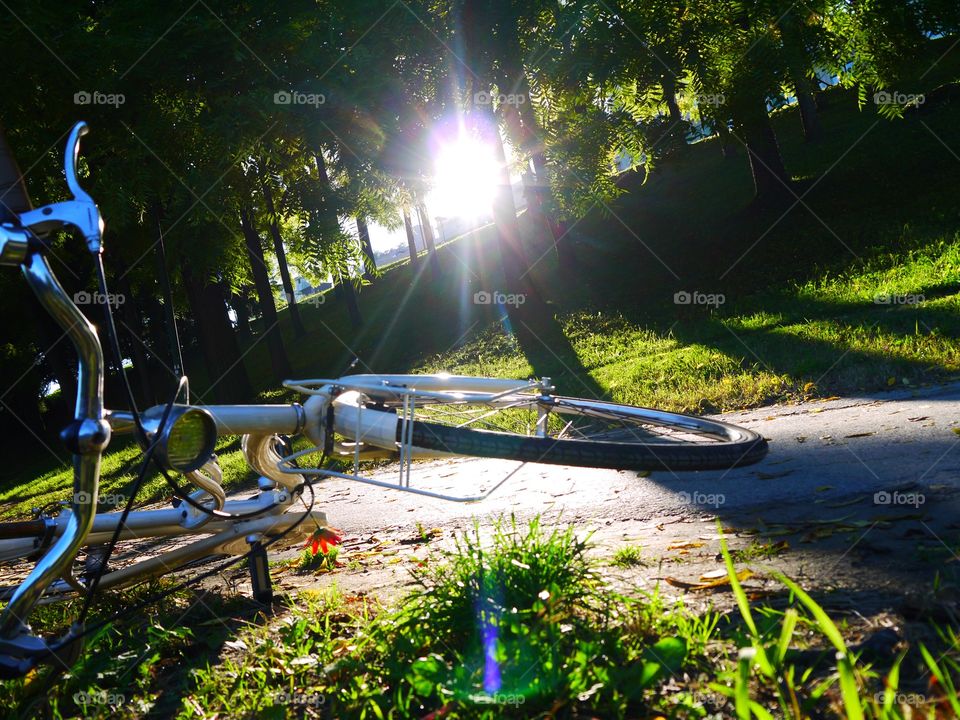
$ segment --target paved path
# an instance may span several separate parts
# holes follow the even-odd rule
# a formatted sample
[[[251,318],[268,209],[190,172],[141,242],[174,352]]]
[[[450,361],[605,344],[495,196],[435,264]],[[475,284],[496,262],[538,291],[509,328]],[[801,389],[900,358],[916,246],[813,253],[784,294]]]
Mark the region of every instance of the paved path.
[[[960,539],[960,385],[953,385],[770,407],[724,415],[726,420],[758,431],[770,440],[770,455],[758,465],[722,472],[644,474],[472,459],[430,462],[414,467],[414,486],[465,494],[489,488],[508,475],[509,480],[481,504],[457,505],[338,480],[326,482],[318,490],[318,503],[348,539],[343,557],[360,559],[331,575],[343,586],[391,594],[410,582],[409,562],[419,563],[435,549],[450,547],[454,533],[511,512],[524,519],[540,514],[547,522],[574,523],[593,535],[597,554],[608,555],[625,543],[640,545],[650,564],[631,571],[610,571],[631,586],[653,586],[668,577],[695,582],[704,571],[717,569],[717,518],[728,528],[732,547],[746,550],[753,564],[777,567],[823,589],[841,587],[878,600],[902,593],[910,586],[926,587],[934,570],[952,571]],[[437,542],[417,544],[417,525],[440,530]],[[387,467],[374,474],[378,479],[393,480],[397,467]]]

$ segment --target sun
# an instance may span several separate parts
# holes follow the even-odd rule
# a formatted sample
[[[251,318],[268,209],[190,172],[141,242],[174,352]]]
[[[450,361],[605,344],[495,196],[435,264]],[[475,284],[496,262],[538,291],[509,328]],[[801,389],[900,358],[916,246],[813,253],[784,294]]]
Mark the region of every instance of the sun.
[[[434,181],[430,199],[433,213],[443,217],[477,218],[491,214],[493,202],[500,182],[500,169],[491,146],[468,134],[462,133],[454,139],[438,145],[434,163]]]

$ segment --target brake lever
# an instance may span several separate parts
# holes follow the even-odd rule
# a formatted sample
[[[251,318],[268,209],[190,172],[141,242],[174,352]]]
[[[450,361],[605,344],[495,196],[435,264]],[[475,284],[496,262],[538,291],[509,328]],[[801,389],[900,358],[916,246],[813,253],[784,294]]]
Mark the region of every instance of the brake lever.
[[[80,138],[89,131],[87,124],[81,121],[74,125],[66,142],[64,169],[67,185],[74,199],[50,204],[20,214],[19,218],[22,225],[28,228],[37,235],[42,235],[69,225],[78,229],[83,236],[91,253],[99,254],[102,248],[101,241],[104,228],[104,223],[98,208],[90,195],[81,187],[77,173],[77,162],[79,154]]]

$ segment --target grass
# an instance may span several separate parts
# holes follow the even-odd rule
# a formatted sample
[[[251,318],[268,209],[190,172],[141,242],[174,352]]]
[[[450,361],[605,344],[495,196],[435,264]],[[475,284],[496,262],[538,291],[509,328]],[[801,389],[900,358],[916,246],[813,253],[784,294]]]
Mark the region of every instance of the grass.
[[[657,591],[627,594],[612,590],[573,527],[547,529],[537,519],[525,524],[503,518],[462,534],[443,564],[418,571],[419,588],[390,607],[330,587],[282,597],[276,614],[259,617],[248,600],[181,592],[103,632],[68,673],[52,679],[46,670],[25,681],[7,681],[1,685],[20,713],[66,717],[280,717],[515,718],[538,717],[801,718],[826,717],[901,719],[957,713],[960,658],[955,629],[947,626],[922,642],[909,643],[885,659],[868,659],[844,638],[846,628],[791,579],[774,573],[784,589],[775,600],[751,602],[737,579],[740,564],[721,541],[735,609],[694,613],[681,603],[668,603]],[[43,608],[35,618],[40,631],[60,626],[75,608],[62,605]],[[156,587],[129,594],[110,594],[97,612],[105,616]]]
[[[47,471],[27,484],[0,486],[0,517],[22,517],[31,514],[34,508],[42,508],[65,501],[69,501],[73,480],[72,466],[66,465]],[[98,508],[102,511],[123,507],[136,477],[142,457],[139,446],[134,443],[126,443],[106,454],[102,458],[100,489],[101,502]],[[240,448],[239,438],[220,438],[216,449],[217,461],[223,471],[223,486],[228,489],[234,489],[250,481],[255,476],[247,466]],[[173,496],[162,476],[152,466],[137,498],[137,505]]]
[[[611,559],[611,564],[617,567],[624,568],[643,566],[647,564],[647,560],[644,558],[641,546],[631,545],[627,545],[617,549],[614,553]]]

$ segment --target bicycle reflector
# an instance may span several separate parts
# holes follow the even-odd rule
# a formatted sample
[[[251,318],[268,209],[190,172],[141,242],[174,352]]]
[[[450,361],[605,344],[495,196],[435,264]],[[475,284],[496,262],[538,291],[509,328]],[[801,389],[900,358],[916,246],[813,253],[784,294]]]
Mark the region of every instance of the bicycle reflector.
[[[198,469],[204,465],[213,453],[217,437],[217,429],[215,421],[210,413],[196,406],[180,405],[173,405],[162,431],[157,435],[165,410],[165,406],[157,406],[149,409],[142,414],[141,419],[150,444],[157,442],[153,457],[166,469],[185,474]]]

